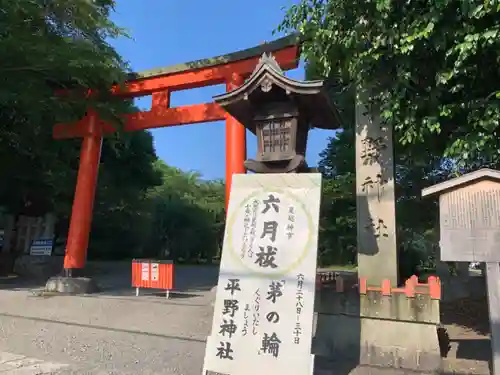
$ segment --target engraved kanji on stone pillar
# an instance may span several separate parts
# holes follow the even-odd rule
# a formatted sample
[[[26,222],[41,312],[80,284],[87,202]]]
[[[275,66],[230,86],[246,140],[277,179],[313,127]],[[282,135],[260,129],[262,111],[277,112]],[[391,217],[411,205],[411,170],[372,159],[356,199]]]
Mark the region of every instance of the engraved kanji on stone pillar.
[[[392,284],[397,285],[398,271],[394,182],[394,158],[392,129],[382,124],[378,115],[375,111],[369,111],[366,106],[357,102],[356,109],[356,168],[357,222],[358,270],[359,277],[366,277],[369,283],[380,285],[383,279],[390,279]]]

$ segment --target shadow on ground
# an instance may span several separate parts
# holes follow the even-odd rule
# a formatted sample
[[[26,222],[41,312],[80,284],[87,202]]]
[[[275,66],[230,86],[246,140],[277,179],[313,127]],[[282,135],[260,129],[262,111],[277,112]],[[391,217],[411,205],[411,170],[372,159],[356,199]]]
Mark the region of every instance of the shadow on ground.
[[[473,292],[469,293],[470,297],[465,297],[441,302],[441,322],[449,337],[449,345],[450,349],[446,355],[445,361],[452,363],[457,362],[466,363],[482,371],[472,373],[477,374],[477,373],[486,374],[491,373],[491,360],[492,354],[490,338],[490,330],[488,304],[486,296],[486,290],[484,282],[480,283],[481,280],[474,280],[483,285],[481,289],[476,288]]]
[[[101,289],[101,293],[107,295],[116,296],[129,295],[136,292],[131,285],[131,264],[127,262],[89,262],[88,275],[96,280]],[[218,266],[204,266],[174,265],[174,289],[170,294],[172,298],[183,298],[187,293],[188,296],[195,296],[200,292],[210,291],[217,283],[219,271]],[[165,296],[165,291],[156,290],[140,289],[140,295],[150,295]]]
[[[89,262],[86,271],[86,275],[93,278],[99,286],[100,290],[99,294],[107,296],[128,296],[135,295],[135,289],[131,285],[131,262]],[[204,292],[210,291],[217,283],[219,271],[219,266],[204,266],[176,265],[174,272],[174,290],[170,292],[169,298],[174,299],[180,299],[200,296]],[[9,290],[25,290],[42,289],[45,285],[47,279],[39,279],[24,277],[8,276],[10,277],[0,277],[0,289]],[[165,291],[154,289],[144,289],[140,288],[140,296],[148,296],[165,297]]]
[[[41,288],[45,286],[46,280],[30,278],[20,277],[16,275],[11,275],[9,276],[4,276],[0,277],[0,290],[27,290]]]

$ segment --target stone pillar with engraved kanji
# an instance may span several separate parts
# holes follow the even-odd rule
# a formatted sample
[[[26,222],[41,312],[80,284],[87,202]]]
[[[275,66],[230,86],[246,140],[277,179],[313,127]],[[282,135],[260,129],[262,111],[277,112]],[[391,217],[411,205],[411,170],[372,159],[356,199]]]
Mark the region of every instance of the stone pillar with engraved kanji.
[[[393,134],[392,129],[383,124],[377,111],[368,109],[364,104],[357,102],[356,109],[356,175],[358,272],[359,277],[366,277],[369,284],[378,285],[385,279],[390,280],[392,285],[396,285],[398,281],[398,254],[396,234],[394,163]]]

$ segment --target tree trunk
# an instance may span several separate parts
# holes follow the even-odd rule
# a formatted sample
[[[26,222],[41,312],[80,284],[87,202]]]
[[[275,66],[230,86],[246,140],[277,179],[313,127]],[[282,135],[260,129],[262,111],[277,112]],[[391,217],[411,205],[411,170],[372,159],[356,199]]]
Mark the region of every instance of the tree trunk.
[[[21,256],[21,252],[17,251],[16,247],[18,235],[18,225],[20,214],[16,213],[14,216],[14,223],[11,235],[9,241],[10,243],[9,252],[2,252],[0,259],[0,274],[6,275],[13,274],[15,261],[20,254]]]

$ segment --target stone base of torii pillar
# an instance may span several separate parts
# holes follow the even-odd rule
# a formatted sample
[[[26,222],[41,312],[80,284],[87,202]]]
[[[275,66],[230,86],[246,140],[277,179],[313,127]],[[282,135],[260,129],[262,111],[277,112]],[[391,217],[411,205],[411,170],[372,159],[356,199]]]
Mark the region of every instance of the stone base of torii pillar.
[[[100,291],[97,285],[93,279],[86,277],[71,277],[57,276],[49,279],[46,284],[45,288],[45,292],[59,293],[68,294],[89,294],[94,293]]]

